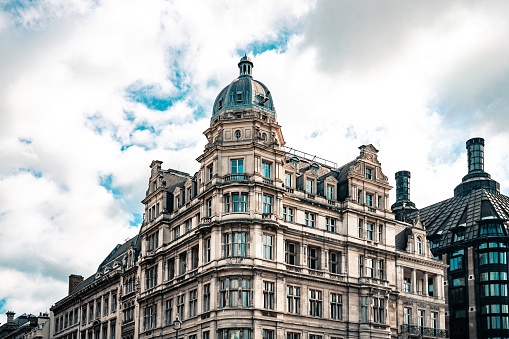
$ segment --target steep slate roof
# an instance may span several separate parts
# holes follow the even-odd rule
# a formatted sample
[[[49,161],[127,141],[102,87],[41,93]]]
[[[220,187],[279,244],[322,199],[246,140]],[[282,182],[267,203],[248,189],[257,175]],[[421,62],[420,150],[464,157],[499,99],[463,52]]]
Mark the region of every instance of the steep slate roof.
[[[419,215],[427,230],[428,238],[438,241],[436,250],[452,244],[453,236],[454,232],[464,227],[465,235],[464,240],[459,242],[468,242],[478,237],[479,233],[479,222],[482,218],[492,216],[500,219],[509,220],[509,197],[501,194],[492,193],[484,189],[479,189],[469,193],[465,196],[457,196],[432,205],[415,212],[411,217]]]
[[[83,281],[79,283],[76,287],[71,293],[72,294],[76,293],[88,285],[92,283],[96,280],[96,274],[106,268],[112,269],[115,262],[122,263],[122,259],[124,255],[132,245],[137,251],[138,253],[141,248],[141,239],[139,235],[136,236],[128,240],[123,244],[117,245],[103,261],[99,266],[96,273],[95,273]]]

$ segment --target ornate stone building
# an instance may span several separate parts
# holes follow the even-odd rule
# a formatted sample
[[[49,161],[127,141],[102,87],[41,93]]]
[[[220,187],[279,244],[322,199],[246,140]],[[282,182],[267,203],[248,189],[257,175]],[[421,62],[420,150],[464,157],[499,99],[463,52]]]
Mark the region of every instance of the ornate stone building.
[[[134,315],[121,323],[117,312],[116,328],[129,328],[135,338],[175,338],[174,321],[181,320],[180,339],[250,338],[276,339],[399,338],[412,336],[445,337],[445,304],[442,281],[445,265],[432,257],[422,224],[396,220],[389,204],[390,185],[378,159],[378,150],[372,145],[361,146],[359,156],[343,166],[286,147],[281,128],[278,124],[272,96],[267,87],[252,77],[253,62],[245,56],[239,61],[240,76],[220,92],[214,104],[210,126],[204,133],[208,141],[204,151],[197,159],[200,164],[199,171],[192,175],[170,169],[164,170],[160,161],[153,161],[145,200],[145,218],[139,233],[140,253],[133,270],[118,266],[119,276],[109,288],[103,287],[94,296],[78,298],[86,305],[98,301],[131,277],[135,283],[132,291],[119,295],[121,312],[132,306]],[[107,339],[94,336],[94,324],[86,321],[75,334],[81,339]],[[67,309],[74,293],[53,307],[56,319]],[[413,319],[420,328],[405,326],[405,319]],[[64,329],[56,336],[73,339]],[[101,317],[98,328],[112,320]]]

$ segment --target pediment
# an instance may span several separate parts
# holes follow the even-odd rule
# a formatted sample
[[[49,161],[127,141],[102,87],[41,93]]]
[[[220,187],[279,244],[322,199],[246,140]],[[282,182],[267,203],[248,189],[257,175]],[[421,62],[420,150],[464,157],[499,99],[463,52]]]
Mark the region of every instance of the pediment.
[[[295,166],[291,163],[287,163],[284,165],[284,169],[292,172],[297,172],[297,170],[296,166]]]

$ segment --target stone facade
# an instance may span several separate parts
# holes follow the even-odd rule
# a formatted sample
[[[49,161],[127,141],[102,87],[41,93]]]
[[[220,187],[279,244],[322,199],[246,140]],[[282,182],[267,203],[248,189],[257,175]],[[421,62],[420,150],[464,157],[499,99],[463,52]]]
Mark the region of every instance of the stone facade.
[[[140,253],[132,268],[118,264],[118,276],[105,277],[104,284],[89,288],[90,293],[76,291],[53,307],[54,317],[60,318],[73,307],[79,311],[84,310],[82,305],[96,304],[116,291],[119,296],[121,311],[132,308],[134,315],[122,320],[118,311],[115,320],[101,316],[99,323],[84,321],[75,337],[64,329],[54,335],[59,339],[105,339],[101,331],[97,337],[93,329],[113,323],[124,331],[128,325],[132,338],[175,337],[174,322],[180,320],[179,338],[194,339],[224,338],[303,339],[368,338],[394,338],[414,336],[445,337],[445,302],[442,282],[445,265],[431,256],[422,225],[396,220],[389,206],[390,186],[378,159],[378,150],[371,145],[361,145],[359,156],[343,166],[286,147],[281,128],[278,124],[271,94],[263,84],[251,79],[252,62],[245,56],[239,64],[240,76],[220,92],[215,102],[210,126],[204,133],[208,141],[204,151],[197,159],[200,164],[198,172],[192,175],[170,169],[164,170],[160,161],[153,161],[145,200],[145,217],[139,233]],[[413,318],[411,324],[419,324],[418,328],[405,326],[405,316]],[[134,289],[125,291],[125,281],[135,280]],[[409,275],[410,289],[404,284]],[[125,337],[117,330],[116,338]]]

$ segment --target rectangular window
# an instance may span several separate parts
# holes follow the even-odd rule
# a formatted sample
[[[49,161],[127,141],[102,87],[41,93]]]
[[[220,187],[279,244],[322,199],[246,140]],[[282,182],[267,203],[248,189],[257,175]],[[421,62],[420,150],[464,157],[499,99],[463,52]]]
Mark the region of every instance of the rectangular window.
[[[273,282],[263,281],[263,294],[264,308],[267,309],[273,310],[274,308],[275,297],[274,292],[274,284]]]
[[[373,298],[373,321],[377,323],[385,323],[385,300],[382,298],[375,298],[377,297]]]
[[[297,257],[297,253],[298,245],[294,243],[290,242],[285,242],[285,263],[292,265],[298,265]]]
[[[210,297],[211,299],[210,290],[210,284],[206,284],[204,285],[203,286],[203,311],[206,312],[210,310]]]
[[[191,249],[191,270],[198,268],[199,262],[199,245],[195,246]]]
[[[305,225],[314,228],[316,225],[316,214],[308,212],[305,212]]]
[[[330,293],[330,315],[331,319],[340,320],[342,320],[342,294]]]
[[[175,260],[176,259],[172,258],[167,261],[167,280],[171,280],[174,278],[175,274]]]
[[[233,195],[232,193],[233,203],[233,212],[246,212],[246,208],[247,194],[241,193],[243,194],[235,193]]]
[[[263,234],[263,257],[264,259],[273,260],[273,252],[274,236],[265,234]]]
[[[364,238],[363,233],[364,226],[363,225],[363,220],[361,219],[359,219],[358,226],[358,237],[360,238]]]
[[[145,271],[146,289],[149,289],[155,287],[157,284],[157,265],[156,265],[149,268]]]
[[[116,331],[116,324],[114,323],[110,323],[110,339],[115,339],[116,335],[115,333]],[[74,336],[73,339],[76,339]]]
[[[166,301],[165,318],[165,325],[171,325],[173,322],[172,313],[173,315],[173,299],[170,299]]]
[[[242,232],[234,232],[233,235],[233,244],[232,255],[235,257],[245,257],[246,255],[246,239],[247,241],[246,233]]]
[[[263,197],[263,213],[268,214],[272,213],[272,205],[273,197],[269,195],[264,194]]]
[[[192,219],[189,219],[185,221],[185,231],[186,233],[190,231],[191,231],[192,227]]]
[[[327,231],[336,233],[337,232],[336,223],[336,219],[328,217],[326,217],[326,229]]]
[[[213,165],[211,165],[207,167],[207,178],[208,180],[212,180],[212,179],[214,175],[213,169]]]
[[[177,297],[177,316],[179,320],[183,321],[185,318],[185,294],[182,295],[178,296]]]
[[[294,209],[290,207],[283,206],[283,217],[285,221],[293,222],[294,220]]]
[[[368,179],[372,179],[372,169],[368,168],[366,168],[365,171],[365,178]]]
[[[322,317],[322,292],[323,291],[310,289],[309,292],[309,315],[312,316],[318,317]]]
[[[86,324],[86,320],[87,318],[86,319],[87,311],[87,305],[85,305],[82,309],[82,318],[81,320],[82,324]]]
[[[363,322],[367,322],[368,320],[368,314],[367,310],[368,302],[367,297],[361,297],[361,321]]]
[[[104,309],[103,311],[106,316],[109,312],[109,300],[106,296],[104,299]]]
[[[373,195],[370,194],[366,194],[366,205],[372,207],[373,205]]]
[[[239,160],[231,160],[231,173],[234,174],[243,174],[244,172],[244,163],[242,159],[237,159]]]
[[[212,215],[212,199],[207,199],[206,202],[206,215],[207,217],[211,217]]]
[[[187,253],[185,252],[183,252],[179,254],[179,275],[182,275],[186,273],[187,269]]]
[[[287,288],[287,312],[291,313],[300,314],[300,287],[292,286],[288,285]]]
[[[285,339],[301,339],[301,334],[296,332],[287,332],[287,338]]]
[[[327,185],[326,192],[327,199],[332,200],[334,199],[333,188],[333,186],[329,185]]]
[[[431,312],[430,323],[430,327],[433,329],[438,329],[438,312]]]
[[[101,301],[99,300],[97,301],[96,302],[96,316],[97,318],[101,317]]]
[[[333,251],[329,251],[329,272],[337,274],[340,273],[340,257],[339,253]]]
[[[262,339],[273,339],[275,338],[274,334],[274,330],[270,330],[264,329],[262,331]]]
[[[366,258],[365,260],[366,266],[366,276],[369,277],[373,278],[374,276],[374,259],[370,258]]]
[[[227,303],[227,294],[228,286],[228,282],[226,279],[220,281],[220,285],[219,302],[219,307],[221,308],[226,307]]]
[[[271,164],[266,162],[262,162],[262,175],[267,178],[270,178],[271,176]]]
[[[407,325],[411,325],[412,323],[412,309],[410,308],[404,308],[404,324]]]
[[[156,327],[157,326],[156,321],[156,305],[151,305],[153,306],[149,306],[144,309],[144,328],[145,330],[149,330]]]
[[[320,248],[309,246],[308,249],[308,268],[316,270],[320,270],[320,256],[321,252]]]
[[[285,186],[288,187],[292,187],[292,175],[289,173],[285,173]]]
[[[307,179],[306,180],[306,192],[310,194],[313,194],[314,190],[313,189],[313,180]]]
[[[222,235],[222,245],[223,249],[222,250],[223,258],[231,257],[230,256],[230,250],[231,242],[230,244],[231,234],[227,233],[226,233]]]
[[[238,279],[230,279],[229,294],[229,306],[232,307],[238,307],[239,301],[239,288]]]
[[[378,262],[378,277],[380,280],[384,280],[385,278],[385,269],[384,260],[382,259],[381,258]]]
[[[409,293],[413,292],[411,290],[411,278],[409,277],[404,277],[404,291]]]
[[[383,241],[383,234],[384,228],[382,224],[379,224],[378,227],[378,242],[382,243]]]
[[[180,226],[176,226],[173,230],[173,236],[174,240],[178,239],[180,236]]]
[[[229,194],[225,194],[224,197],[224,203],[225,209],[225,213],[229,213],[231,210],[231,203],[230,196]]]
[[[374,240],[374,225],[371,223],[367,222],[366,224],[366,228],[367,232],[366,231],[367,239],[368,240]]]
[[[211,238],[209,237],[204,240],[205,247],[204,256],[204,262],[207,263],[211,261]]]
[[[359,256],[359,277],[363,277],[364,275],[364,256]]]
[[[189,316],[190,318],[196,316],[197,314],[197,289],[195,289],[189,292]]]
[[[320,335],[317,335],[309,334],[309,337],[307,338],[312,339],[321,339],[324,338]]]
[[[425,325],[425,310],[418,310],[418,321],[417,325],[420,327],[424,327]]]

